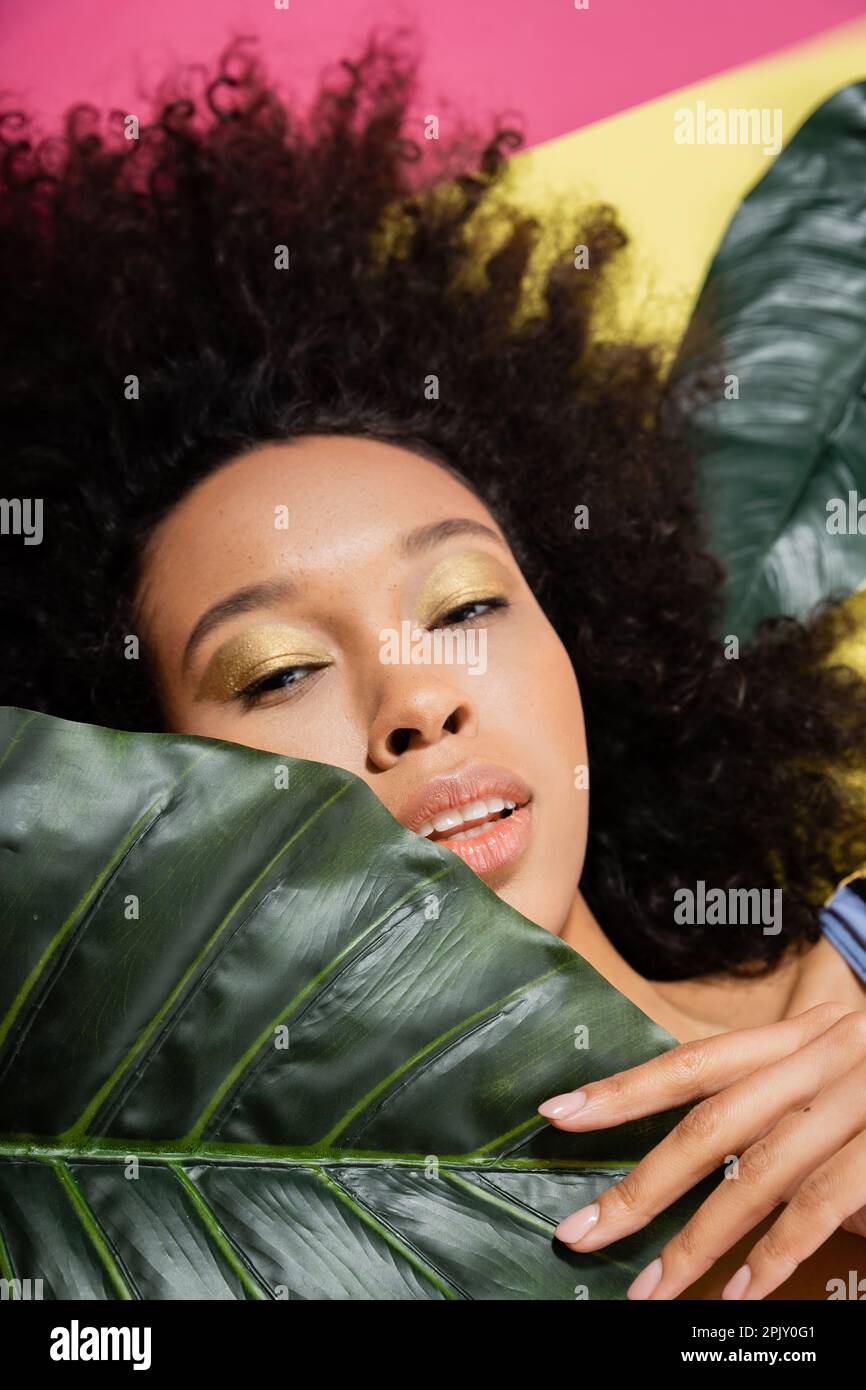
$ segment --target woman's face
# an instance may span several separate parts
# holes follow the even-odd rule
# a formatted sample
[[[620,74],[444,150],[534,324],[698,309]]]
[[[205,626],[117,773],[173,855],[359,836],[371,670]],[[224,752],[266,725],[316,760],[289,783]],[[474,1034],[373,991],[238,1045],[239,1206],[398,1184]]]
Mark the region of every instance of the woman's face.
[[[396,819],[416,831],[430,831],[468,862],[500,897],[536,923],[558,934],[565,924],[583,866],[589,793],[576,785],[575,769],[587,763],[581,700],[569,656],[532,594],[491,514],[474,494],[445,469],[407,449],[366,439],[334,435],[263,445],[220,468],[191,490],[157,529],[148,548],[140,600],[144,628],[155,655],[167,728],[339,766],[364,779]]]

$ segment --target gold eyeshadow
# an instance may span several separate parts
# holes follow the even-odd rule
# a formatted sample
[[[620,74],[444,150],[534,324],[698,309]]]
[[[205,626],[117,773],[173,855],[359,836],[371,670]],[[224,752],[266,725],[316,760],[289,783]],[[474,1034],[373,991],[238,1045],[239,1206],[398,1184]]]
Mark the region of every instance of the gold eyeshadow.
[[[266,624],[239,634],[225,642],[210,658],[197,689],[195,698],[201,700],[225,701],[237,696],[252,683],[286,667],[330,664],[333,660],[332,654],[305,633],[282,624]]]
[[[439,562],[423,583],[415,602],[415,620],[419,627],[428,627],[441,620],[453,609],[494,597],[507,597],[515,586],[515,577],[495,556],[485,551],[478,550],[449,555]]]
[[[231,637],[215,651],[208,662],[196,690],[195,699],[222,702],[235,698],[253,684],[282,669],[298,666],[320,666],[334,663],[333,655],[305,632],[283,623],[266,623]],[[515,577],[496,557],[484,551],[478,550],[449,555],[442,559],[424,580],[414,605],[415,623],[420,627],[429,627],[443,620],[451,610],[496,597],[506,598],[515,587]]]

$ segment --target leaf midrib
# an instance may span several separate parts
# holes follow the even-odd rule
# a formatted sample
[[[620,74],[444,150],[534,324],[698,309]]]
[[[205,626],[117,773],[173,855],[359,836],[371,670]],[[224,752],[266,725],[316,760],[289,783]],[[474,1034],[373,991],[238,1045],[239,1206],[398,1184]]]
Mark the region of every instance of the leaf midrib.
[[[203,1145],[195,1150],[186,1149],[173,1142],[159,1143],[100,1138],[80,1145],[61,1144],[50,1138],[22,1136],[0,1136],[0,1159],[20,1160],[107,1161],[131,1158],[162,1163],[219,1163],[308,1167],[312,1164],[378,1167],[425,1167],[429,1164],[430,1150],[414,1154],[334,1148],[322,1146],[276,1146],[224,1143]],[[534,1171],[581,1171],[627,1169],[639,1162],[637,1158],[606,1160],[502,1158],[463,1153],[437,1156],[438,1165],[454,1170]]]

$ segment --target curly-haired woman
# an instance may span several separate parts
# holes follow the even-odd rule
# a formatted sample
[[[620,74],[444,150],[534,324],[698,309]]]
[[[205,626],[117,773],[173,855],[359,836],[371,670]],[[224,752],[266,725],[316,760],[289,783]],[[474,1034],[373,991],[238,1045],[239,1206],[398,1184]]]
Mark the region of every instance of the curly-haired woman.
[[[766,624],[734,663],[714,635],[723,574],[705,548],[694,496],[694,461],[681,442],[657,350],[603,339],[597,330],[626,238],[609,208],[592,207],[560,230],[561,254],[537,266],[538,224],[502,195],[516,132],[500,129],[472,161],[466,132],[428,143],[409,115],[414,71],[394,43],[374,41],[301,119],[285,107],[241,44],[230,48],[202,103],[173,99],[137,132],[126,117],[108,139],[91,107],[70,111],[63,140],[34,141],[24,113],[4,113],[0,249],[4,493],[45,500],[43,544],[3,548],[4,702],[119,728],[199,734],[335,764],[363,778],[398,821],[459,853],[504,901],[571,945],[684,1045],[645,1065],[544,1106],[563,1129],[608,1125],[694,1099],[702,1102],[628,1177],[558,1229],[567,1244],[594,1250],[642,1226],[730,1153],[740,1155],[740,1182],[724,1184],[632,1286],[632,1297],[677,1298],[783,1202],[787,1204],[728,1284],[726,1297],[765,1298],[839,1228],[866,1235],[866,986],[821,931],[817,912],[828,889],[866,857],[862,812],[840,775],[866,762],[866,699],[857,677],[829,664],[829,622]],[[408,622],[414,631],[478,630],[484,665],[383,660],[384,639]],[[777,918],[683,924],[675,904],[697,885],[784,897]]]

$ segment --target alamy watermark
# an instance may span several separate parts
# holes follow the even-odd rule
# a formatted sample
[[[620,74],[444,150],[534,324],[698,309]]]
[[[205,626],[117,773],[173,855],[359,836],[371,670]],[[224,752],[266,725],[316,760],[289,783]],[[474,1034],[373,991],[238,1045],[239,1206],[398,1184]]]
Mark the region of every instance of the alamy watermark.
[[[34,1279],[0,1278],[0,1301],[12,1300],[39,1301],[43,1300],[43,1282],[41,1278]]]
[[[73,1318],[69,1326],[60,1325],[52,1329],[49,1356],[54,1361],[131,1361],[134,1371],[147,1370],[151,1365],[151,1349],[152,1329],[148,1327],[81,1326],[79,1320]]]
[[[866,1278],[860,1276],[859,1271],[850,1268],[848,1272],[847,1282],[841,1277],[831,1278],[825,1285],[829,1301],[847,1300],[862,1301],[866,1300]]]
[[[836,497],[828,499],[826,506],[827,515],[825,524],[828,534],[835,535],[866,535],[866,498],[860,498],[856,490],[848,490],[847,499]]]
[[[407,665],[467,665],[470,674],[478,675],[486,672],[486,645],[487,631],[483,628],[457,628],[417,629],[408,619],[402,621],[399,631],[395,628],[382,629],[379,634],[380,646],[379,659],[384,664]]]
[[[43,538],[43,499],[0,498],[0,534],[6,535],[10,534],[24,536],[24,545],[40,545]]]
[[[782,108],[734,108],[710,107],[702,100],[698,100],[694,107],[680,107],[674,113],[674,141],[679,144],[697,145],[761,145],[765,156],[780,154],[782,144]]]
[[[782,930],[782,889],[734,888],[726,890],[719,888],[708,889],[704,880],[698,880],[695,890],[684,888],[674,891],[674,922],[685,925],[704,924],[745,924],[762,925],[764,935],[776,935]]]

